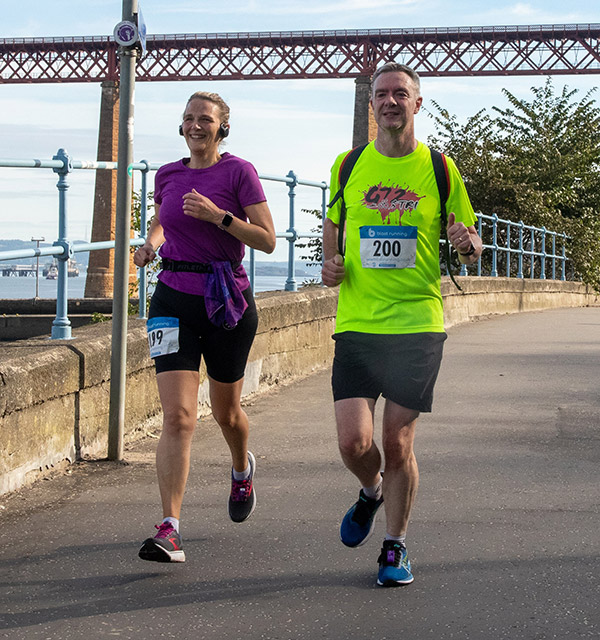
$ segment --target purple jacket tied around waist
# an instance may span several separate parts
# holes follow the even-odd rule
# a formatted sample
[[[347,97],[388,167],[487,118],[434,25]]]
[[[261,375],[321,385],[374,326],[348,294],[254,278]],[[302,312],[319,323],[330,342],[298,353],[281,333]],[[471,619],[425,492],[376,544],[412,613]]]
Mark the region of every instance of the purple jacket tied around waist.
[[[233,329],[242,317],[248,305],[234,277],[230,261],[211,262],[212,272],[207,277],[205,296],[205,303],[207,314],[211,322],[217,326],[222,326],[227,329]]]

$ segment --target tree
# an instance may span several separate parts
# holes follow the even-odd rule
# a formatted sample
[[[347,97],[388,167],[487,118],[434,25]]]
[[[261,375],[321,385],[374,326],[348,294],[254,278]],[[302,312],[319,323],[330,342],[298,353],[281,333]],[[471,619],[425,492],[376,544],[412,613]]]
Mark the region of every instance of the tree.
[[[475,209],[489,214],[496,213],[502,217],[570,235],[569,255],[576,271],[586,283],[600,290],[600,144],[600,109],[591,96],[594,90],[589,92],[579,101],[575,100],[578,90],[571,90],[566,86],[557,93],[550,77],[542,87],[531,87],[533,100],[519,99],[507,90],[502,90],[510,105],[505,108],[494,107],[495,118],[482,110],[468,119],[464,126],[435,102],[437,115],[433,115],[437,133],[429,138],[429,143],[443,150],[455,160],[461,171]]]

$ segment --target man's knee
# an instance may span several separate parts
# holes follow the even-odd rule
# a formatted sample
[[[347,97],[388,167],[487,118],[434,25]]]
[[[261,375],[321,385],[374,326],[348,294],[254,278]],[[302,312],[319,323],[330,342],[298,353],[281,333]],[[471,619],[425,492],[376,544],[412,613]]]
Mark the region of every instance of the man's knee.
[[[338,433],[338,445],[340,452],[344,458],[358,459],[367,454],[372,449],[372,440],[370,437],[362,436],[361,434],[345,433]]]

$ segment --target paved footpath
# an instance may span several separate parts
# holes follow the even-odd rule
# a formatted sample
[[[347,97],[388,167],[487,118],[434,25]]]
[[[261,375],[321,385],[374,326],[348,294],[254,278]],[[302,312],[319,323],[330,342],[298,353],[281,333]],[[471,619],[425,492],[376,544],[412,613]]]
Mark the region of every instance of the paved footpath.
[[[374,537],[361,549],[347,549],[338,540],[339,519],[357,496],[358,484],[342,466],[336,445],[327,370],[254,400],[247,408],[252,424],[251,446],[258,459],[256,512],[245,524],[230,523],[226,511],[230,469],[225,445],[212,419],[202,420],[194,442],[193,463],[182,522],[187,562],[178,566],[139,561],[136,549],[160,517],[152,455],[157,441],[150,437],[127,451],[127,465],[101,462],[76,465],[73,471],[0,500],[0,638],[56,640],[110,638],[139,639],[316,640],[558,639],[600,638],[600,308],[581,308],[500,317],[451,328],[432,415],[422,416],[416,439],[422,480],[407,542],[416,580],[411,586],[394,589],[375,587],[376,562],[384,529],[380,519]]]

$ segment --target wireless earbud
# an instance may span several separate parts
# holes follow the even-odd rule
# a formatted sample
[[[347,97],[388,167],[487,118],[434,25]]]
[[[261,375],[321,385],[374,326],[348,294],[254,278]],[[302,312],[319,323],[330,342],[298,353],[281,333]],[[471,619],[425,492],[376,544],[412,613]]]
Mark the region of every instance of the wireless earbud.
[[[181,125],[179,125],[179,135],[183,136],[184,134],[183,130],[183,126]]]
[[[229,134],[230,129],[228,124],[222,123],[221,124],[219,128],[219,134],[221,138],[226,138]]]

